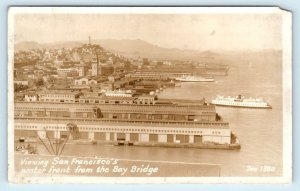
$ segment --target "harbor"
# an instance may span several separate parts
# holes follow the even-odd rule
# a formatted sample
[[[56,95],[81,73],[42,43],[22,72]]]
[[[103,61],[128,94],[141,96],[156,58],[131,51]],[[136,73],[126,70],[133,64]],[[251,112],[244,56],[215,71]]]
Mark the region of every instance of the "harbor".
[[[53,7],[10,7],[8,15],[9,34],[8,51],[8,137],[7,178],[10,183],[25,184],[56,183],[111,184],[204,184],[292,183],[292,159],[293,103],[291,37],[292,14],[282,7],[245,8],[241,7],[224,8],[154,7],[122,7],[118,9],[110,7],[77,7],[73,8]]]
[[[161,99],[168,98],[187,99],[192,98],[198,94],[200,98],[205,97],[209,100],[214,98],[218,91],[224,92],[224,94],[233,96],[241,93],[245,95],[255,92],[265,92],[259,96],[262,96],[272,103],[272,110],[263,110],[257,109],[217,107],[216,110],[223,118],[230,122],[231,129],[236,133],[242,145],[242,149],[238,150],[226,150],[182,148],[150,147],[114,146],[114,143],[109,144],[66,144],[65,148],[61,155],[74,156],[86,156],[93,157],[98,154],[104,157],[127,158],[135,160],[155,160],[178,161],[209,163],[213,163],[220,164],[221,170],[221,176],[234,176],[238,175],[257,176],[262,176],[259,172],[246,172],[247,165],[253,164],[259,167],[268,164],[276,167],[275,172],[264,173],[263,176],[272,176],[280,175],[282,171],[281,165],[282,161],[278,160],[281,156],[281,146],[282,148],[281,137],[282,131],[280,125],[282,123],[280,118],[281,114],[281,96],[280,87],[270,85],[277,82],[280,78],[274,79],[268,84],[261,83],[261,87],[256,84],[272,77],[267,75],[263,79],[258,75],[253,75],[255,71],[246,75],[243,73],[239,74],[236,68],[232,67],[232,71],[228,77],[223,79],[216,78],[217,82],[213,84],[191,83],[186,83],[178,88],[164,90],[160,95]],[[230,85],[242,76],[247,78],[240,88],[234,88]],[[249,92],[239,90],[246,85],[250,87]],[[44,154],[48,153],[42,145],[38,150]],[[264,68],[275,72],[281,68]],[[262,91],[266,85],[272,87],[267,91]],[[255,156],[254,153],[261,153]]]
[[[268,147],[277,151],[272,154],[276,161],[267,164],[276,166],[276,170],[264,175],[273,176],[282,173],[282,167],[278,158],[281,154],[280,147],[281,143],[272,144],[281,137],[280,125],[281,96],[280,87],[271,86],[276,83],[281,79],[257,74],[257,68],[253,70],[253,64],[230,65],[219,70],[212,76],[213,72],[197,74],[187,70],[180,71],[181,65],[177,65],[177,69],[169,65],[164,66],[167,70],[157,71],[153,70],[159,63],[150,67],[147,58],[141,62],[148,67],[135,66],[128,71],[111,67],[110,64],[104,64],[94,57],[91,63],[87,76],[77,77],[69,77],[70,71],[58,69],[62,76],[41,86],[37,80],[36,86],[23,90],[19,89],[15,97],[15,122],[14,135],[16,146],[16,153],[31,154],[38,156],[68,156],[93,157],[101,155],[103,157],[114,157],[118,159],[184,162],[211,164],[218,164],[220,176],[232,176],[236,175],[259,176],[259,173],[247,172],[247,167],[251,160],[255,160],[257,166],[264,166],[269,158]],[[211,104],[217,95],[234,96],[241,95],[257,98],[262,97],[272,105],[272,110],[264,110],[244,108],[224,108]],[[267,66],[257,65],[260,71],[270,70],[275,72],[281,68],[262,68]],[[262,153],[255,159],[253,153]],[[220,70],[226,71],[220,76]],[[195,66],[191,63],[191,69]],[[242,84],[240,78],[244,79]]]

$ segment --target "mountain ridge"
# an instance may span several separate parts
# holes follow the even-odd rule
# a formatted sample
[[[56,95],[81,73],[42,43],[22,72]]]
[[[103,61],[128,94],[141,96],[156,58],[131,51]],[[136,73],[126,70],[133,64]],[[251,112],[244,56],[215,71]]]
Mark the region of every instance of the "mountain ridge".
[[[104,48],[115,53],[121,54],[121,55],[132,58],[145,57],[152,59],[165,60],[196,60],[203,57],[214,57],[219,55],[215,52],[209,51],[201,51],[184,49],[174,48],[165,48],[145,41],[140,39],[133,39],[135,40],[127,39],[95,39],[92,44],[98,44]],[[49,49],[70,48],[74,48],[82,45],[87,43],[83,41],[66,41],[51,43],[38,43],[34,41],[24,41],[15,44],[15,51],[34,49]]]
[[[271,49],[259,51],[244,50],[232,51],[212,51],[208,50],[204,51],[174,48],[167,48],[156,45],[140,39],[96,39],[91,42],[94,44],[98,44],[107,50],[124,56],[130,58],[147,58],[157,60],[168,60],[191,61],[203,61],[212,60],[215,62],[220,62],[223,56],[241,55],[254,53],[257,54],[280,52],[280,50]],[[24,41],[15,44],[15,51],[23,50],[36,49],[36,48],[40,49],[44,48],[47,49],[74,48],[88,43],[85,41],[63,41],[52,43],[38,43],[34,41]]]

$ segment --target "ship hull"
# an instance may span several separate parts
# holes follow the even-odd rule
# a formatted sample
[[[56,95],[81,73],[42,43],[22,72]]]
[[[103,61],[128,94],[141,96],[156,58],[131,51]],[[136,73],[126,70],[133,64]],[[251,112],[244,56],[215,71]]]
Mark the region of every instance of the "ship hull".
[[[198,77],[181,77],[177,78],[174,78],[177,80],[181,82],[212,82],[216,81],[212,78]]]
[[[216,103],[209,103],[212,105],[220,106],[224,107],[228,107],[241,108],[246,108],[261,109],[272,109],[272,106],[266,105],[268,106],[253,106],[237,105],[224,104]]]
[[[214,79],[207,79],[205,80],[179,80],[182,82],[214,82]]]

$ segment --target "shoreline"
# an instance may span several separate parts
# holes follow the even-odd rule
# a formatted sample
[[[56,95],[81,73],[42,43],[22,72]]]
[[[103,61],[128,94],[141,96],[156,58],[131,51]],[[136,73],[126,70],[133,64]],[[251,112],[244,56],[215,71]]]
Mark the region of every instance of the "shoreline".
[[[112,141],[92,140],[88,140],[80,139],[78,140],[68,140],[66,144],[70,144],[74,145],[78,144],[79,145],[100,145],[113,146],[117,146],[119,147],[124,146],[149,147],[156,147],[177,148],[184,148],[205,149],[212,149],[233,150],[239,150],[241,149],[241,145],[237,139],[237,143],[227,144],[216,144],[210,143],[206,144],[198,143],[174,143],[146,142],[141,142],[137,141],[130,144],[129,145],[129,141]],[[23,143],[41,143],[37,140],[33,139],[34,140],[28,140]],[[19,142],[17,141],[15,140],[15,142]]]
[[[209,103],[211,105],[215,105],[217,107],[223,107],[236,108],[240,108],[255,109],[272,109],[272,106],[264,107],[254,107],[250,106],[252,107],[248,106],[250,107],[246,106],[241,106],[227,105],[223,105],[219,104]]]

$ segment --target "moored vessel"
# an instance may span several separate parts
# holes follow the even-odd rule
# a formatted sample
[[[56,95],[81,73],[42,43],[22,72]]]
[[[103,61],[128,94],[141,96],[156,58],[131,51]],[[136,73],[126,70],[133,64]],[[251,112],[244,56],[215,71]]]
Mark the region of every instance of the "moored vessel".
[[[181,76],[183,77],[174,78],[177,80],[181,82],[213,82],[215,81],[214,78],[209,77],[193,76]]]
[[[261,98],[245,98],[244,96],[240,95],[239,95],[235,97],[227,97],[219,96],[211,101],[211,105],[212,104],[220,106],[227,106],[236,107],[255,108],[273,108],[269,105],[270,104],[266,102]]]

